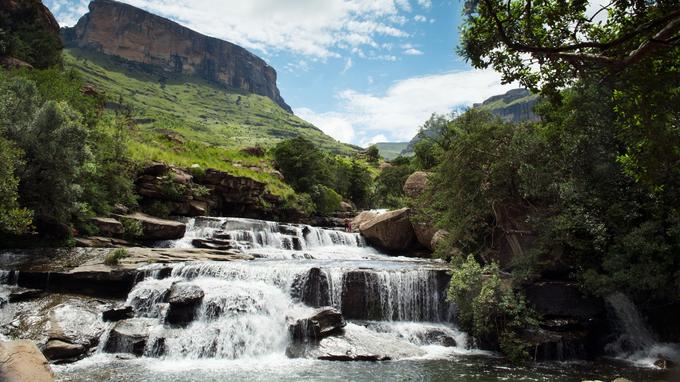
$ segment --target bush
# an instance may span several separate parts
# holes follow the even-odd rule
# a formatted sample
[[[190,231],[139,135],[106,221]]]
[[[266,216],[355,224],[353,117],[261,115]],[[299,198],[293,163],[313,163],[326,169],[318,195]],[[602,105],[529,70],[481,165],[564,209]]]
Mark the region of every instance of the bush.
[[[342,196],[337,193],[333,190],[323,185],[315,185],[310,194],[311,198],[314,202],[316,207],[316,212],[320,214],[327,215],[334,213],[340,209],[340,204],[342,201]]]
[[[122,219],[121,222],[124,228],[124,233],[125,237],[132,239],[136,239],[143,236],[143,227],[142,223],[137,220],[133,219]]]
[[[504,354],[515,363],[528,359],[529,355],[528,350],[529,344],[520,339],[523,331],[537,327],[538,323],[535,313],[527,307],[524,297],[512,290],[511,286],[502,280],[498,266],[494,263],[483,267],[477,262],[473,256],[469,256],[464,262],[459,258],[454,258],[452,273],[448,294],[449,299],[456,304],[459,325],[477,339],[486,344],[496,344]]]
[[[129,257],[129,253],[127,249],[123,248],[119,248],[110,252],[107,255],[104,260],[104,264],[110,266],[114,266],[119,264],[120,260],[124,258]]]

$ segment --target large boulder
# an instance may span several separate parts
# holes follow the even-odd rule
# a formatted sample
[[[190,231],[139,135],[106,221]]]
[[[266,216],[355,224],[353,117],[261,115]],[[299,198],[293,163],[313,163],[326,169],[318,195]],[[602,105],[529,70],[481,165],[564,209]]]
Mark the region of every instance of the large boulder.
[[[151,241],[162,240],[170,240],[179,239],[184,236],[186,229],[186,225],[180,222],[153,217],[142,213],[136,213],[132,214],[116,216],[122,219],[128,219],[136,221],[140,223],[142,227],[142,239]]]
[[[412,219],[412,226],[417,240],[419,244],[431,251],[434,251],[434,248],[432,244],[434,237],[438,230],[432,223],[426,222],[417,222]]]
[[[289,318],[289,332],[295,342],[318,342],[323,338],[338,332],[347,325],[342,315],[337,309],[330,307],[324,307],[314,310],[308,317],[296,319]]]
[[[18,341],[0,342],[0,379],[4,382],[50,382],[54,381],[52,372],[45,357],[33,342],[26,340],[16,340]]]
[[[353,231],[358,232],[361,225],[362,224],[371,220],[378,216],[380,212],[372,210],[368,210],[370,211],[363,211],[358,214],[351,222]]]
[[[406,251],[411,249],[416,237],[411,223],[409,217],[409,207],[397,210],[383,213],[368,221],[361,224],[359,227],[361,234],[372,244],[388,251]]]
[[[419,196],[426,190],[428,182],[428,173],[420,171],[417,171],[410,175],[407,179],[403,186],[403,191],[408,197],[415,198]]]
[[[196,309],[201,303],[205,295],[204,291],[196,285],[183,282],[172,284],[168,298],[169,307],[166,317],[167,324],[184,326],[193,321]]]
[[[117,322],[111,330],[109,334],[108,340],[105,345],[104,350],[109,353],[128,353],[140,356],[144,354],[149,335],[150,327],[156,324],[156,319],[146,318],[134,318]]]
[[[53,361],[74,361],[86,356],[87,352],[99,343],[99,339],[106,329],[100,317],[102,305],[75,300],[57,306],[50,310],[47,331],[48,342],[41,348],[46,357]]]

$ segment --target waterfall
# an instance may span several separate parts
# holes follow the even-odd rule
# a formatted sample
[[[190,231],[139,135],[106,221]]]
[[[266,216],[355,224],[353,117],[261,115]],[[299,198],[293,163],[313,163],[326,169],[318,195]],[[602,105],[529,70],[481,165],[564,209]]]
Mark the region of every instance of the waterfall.
[[[633,302],[628,297],[621,293],[614,293],[605,299],[615,318],[618,333],[616,339],[606,346],[605,350],[616,357],[642,366],[652,366],[658,359],[667,359],[676,362],[680,361],[680,347],[675,344],[659,343],[651,329],[647,325],[644,319]]]
[[[129,325],[116,329],[115,324],[105,338],[110,343],[100,349],[106,352],[130,352],[156,358],[177,359],[237,359],[286,354],[291,339],[288,326],[293,318],[307,316],[320,307],[333,307],[341,311],[345,319],[371,323],[357,333],[373,332],[421,346],[431,345],[466,348],[467,340],[451,323],[449,304],[445,299],[447,264],[440,261],[387,256],[368,246],[359,234],[308,226],[238,218],[196,218],[185,220],[187,227],[184,239],[162,243],[168,247],[187,248],[200,247],[241,251],[253,254],[256,259],[251,261],[217,262],[191,262],[165,265],[164,272],[153,264],[140,269],[141,279],[127,296],[126,305],[133,307],[135,317]],[[177,304],[178,290],[184,288],[199,297],[190,304]],[[133,334],[146,333],[146,340],[140,343]]]

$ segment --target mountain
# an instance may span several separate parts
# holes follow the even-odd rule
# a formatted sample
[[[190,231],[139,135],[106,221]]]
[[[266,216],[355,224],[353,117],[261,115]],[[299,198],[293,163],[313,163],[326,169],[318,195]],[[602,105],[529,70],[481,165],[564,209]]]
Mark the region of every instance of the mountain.
[[[169,20],[129,5],[110,0],[94,0],[89,5],[89,13],[82,17],[73,28],[64,28],[63,37],[67,46],[93,49],[105,54],[118,56],[128,60],[158,66],[169,72],[197,75],[203,79],[219,83],[227,87],[265,96],[271,99],[285,110],[292,113],[291,109],[282,98],[276,85],[277,72],[263,60],[238,45],[203,35]]]
[[[501,95],[497,95],[489,98],[480,104],[474,104],[473,107],[481,110],[485,110],[497,115],[506,121],[511,122],[536,121],[540,118],[532,111],[539,98],[538,95],[532,94],[529,90],[522,88],[511,90]]]
[[[237,45],[201,35],[178,24],[125,4],[109,0],[95,0],[90,5],[90,12],[81,18],[74,28],[62,28],[62,34],[66,47],[63,56],[65,66],[78,72],[98,91],[107,95],[109,109],[131,108],[131,114],[137,125],[135,145],[146,159],[165,160],[175,164],[189,164],[202,154],[196,143],[222,149],[236,149],[255,145],[270,146],[284,139],[303,136],[325,150],[341,154],[349,154],[356,151],[355,147],[338,142],[311,124],[292,114],[276,88],[276,72],[262,60]],[[167,150],[168,140],[181,143],[182,149]]]
[[[394,158],[398,157],[403,150],[407,148],[408,142],[382,142],[374,144],[378,149],[380,154],[384,159],[389,160],[396,159]]]
[[[533,111],[534,107],[539,100],[539,96],[531,93],[529,90],[522,88],[511,90],[501,95],[492,96],[481,103],[474,104],[473,108],[487,111],[499,117],[508,122],[538,121],[539,117]],[[427,129],[420,132],[408,143],[406,147],[401,153],[403,155],[408,155],[412,154],[416,144],[424,137],[434,137],[441,133],[438,129],[437,131]]]

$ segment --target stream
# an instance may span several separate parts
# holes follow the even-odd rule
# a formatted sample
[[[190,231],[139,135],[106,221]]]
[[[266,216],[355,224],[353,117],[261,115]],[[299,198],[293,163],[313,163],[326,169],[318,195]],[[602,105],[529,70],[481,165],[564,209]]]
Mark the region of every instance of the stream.
[[[455,307],[446,301],[447,265],[444,261],[386,255],[368,245],[359,234],[306,226],[236,218],[197,218],[186,220],[187,231],[183,239],[157,243],[161,247],[191,248],[195,245],[229,244],[256,258],[251,261],[178,263],[163,271],[156,265],[144,266],[144,276],[127,296],[126,305],[133,307],[134,317],[124,336],[114,333],[115,323],[101,323],[106,329],[94,354],[76,363],[52,366],[58,381],[300,381],[580,381],[589,379],[606,380],[623,377],[636,381],[662,381],[664,376],[640,360],[645,354],[632,352],[629,339],[610,345],[622,356],[593,362],[553,362],[514,368],[494,353],[476,349],[471,339],[455,325]],[[384,355],[388,360],[380,362],[339,362],[316,360],[309,344],[294,344],[288,329],[289,323],[314,313],[316,308],[327,306],[340,310],[347,321],[342,336],[322,340],[323,351],[343,355]],[[189,314],[173,312],[167,297],[178,284],[192,293],[200,293],[201,300]],[[628,330],[639,331],[634,345],[649,348],[660,345],[635,322]],[[134,331],[146,332],[144,343],[134,342]],[[608,303],[622,305],[621,297],[613,297]],[[631,315],[628,305],[620,313]]]

